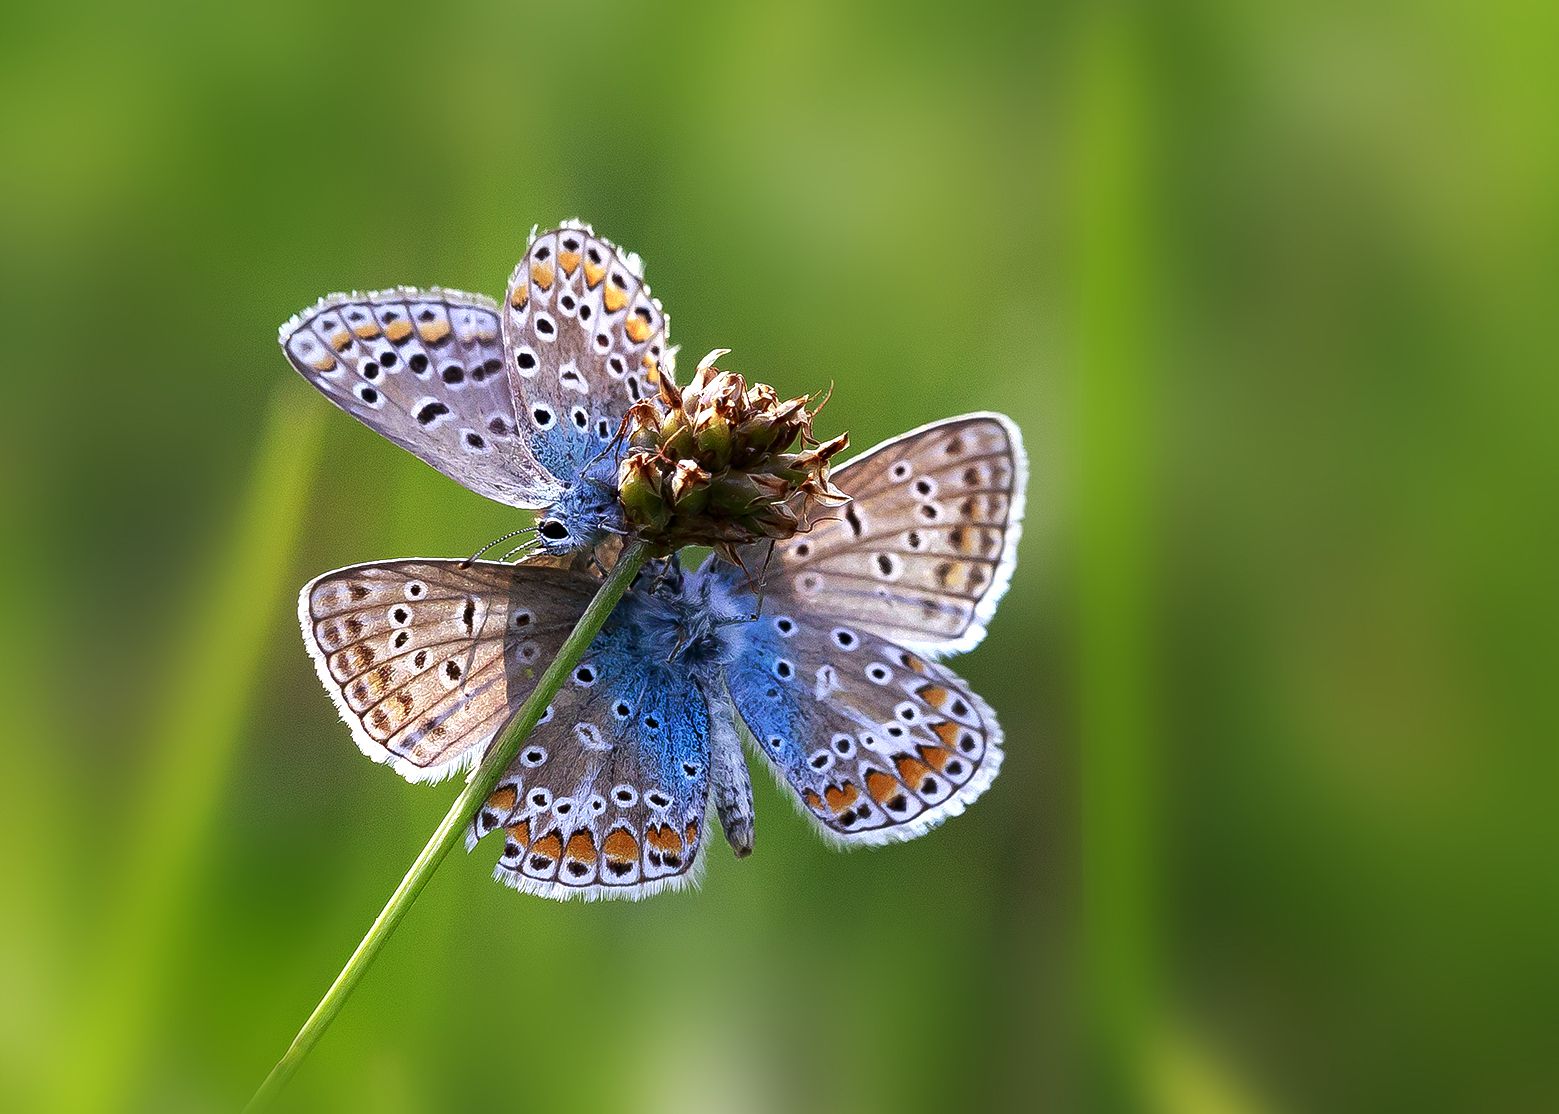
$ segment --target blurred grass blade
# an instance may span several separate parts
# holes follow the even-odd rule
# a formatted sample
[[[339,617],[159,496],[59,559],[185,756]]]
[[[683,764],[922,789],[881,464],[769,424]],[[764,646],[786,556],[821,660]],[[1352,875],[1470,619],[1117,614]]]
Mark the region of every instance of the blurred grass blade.
[[[1149,1069],[1152,1073],[1153,1109],[1168,1114],[1271,1114],[1270,1106],[1262,1102],[1228,1071],[1225,1057],[1217,1056],[1199,1036],[1182,1025],[1165,1026],[1156,1041]]]
[[[81,1071],[72,1058],[64,1057],[53,1104],[60,1110],[102,1110],[133,1105],[137,1077],[176,955],[172,945],[186,908],[202,839],[214,823],[236,749],[261,679],[261,660],[278,614],[293,614],[292,556],[309,499],[309,485],[328,409],[290,383],[279,388],[267,414],[256,461],[230,531],[200,585],[185,596],[192,603],[167,669],[162,711],[143,740],[125,743],[149,754],[142,786],[133,794],[127,844],[118,854],[125,891],[115,895],[102,916],[104,946],[84,975],[72,1044],[92,1051],[93,1069]]]
[[[1077,330],[1078,359],[1077,438],[1078,703],[1082,861],[1082,941],[1090,1086],[1098,1109],[1142,1109],[1145,1081],[1141,1071],[1156,1009],[1153,946],[1157,925],[1152,895],[1151,814],[1153,786],[1149,583],[1152,453],[1149,317],[1151,260],[1145,183],[1153,181],[1145,150],[1149,133],[1139,12],[1128,6],[1110,6],[1093,13],[1081,45],[1076,78]]]

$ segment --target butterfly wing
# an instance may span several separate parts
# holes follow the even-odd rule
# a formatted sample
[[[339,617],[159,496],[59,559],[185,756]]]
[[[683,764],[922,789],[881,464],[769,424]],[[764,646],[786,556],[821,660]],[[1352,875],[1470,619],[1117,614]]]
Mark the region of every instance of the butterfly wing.
[[[562,489],[534,458],[518,433],[507,379],[497,309],[491,299],[437,288],[422,290],[404,287],[366,294],[334,294],[289,320],[280,331],[280,342],[290,364],[337,406],[470,490],[511,506],[540,507],[553,501]]]
[[[474,764],[501,726],[516,711],[579,618],[598,585],[591,577],[561,569],[435,560],[404,560],[357,565],[327,573],[306,585],[300,594],[299,611],[304,641],[320,679],[362,751],[412,781],[437,781]]]
[[[768,559],[767,582],[792,589],[807,606],[890,639],[929,657],[969,650],[981,640],[1015,566],[1026,485],[1027,461],[1017,426],[1001,414],[977,413],[935,422],[878,445],[834,471],[834,482],[853,499],[835,516],[777,546],[769,558],[766,544],[748,548],[743,562],[755,571]]]
[[[515,888],[555,898],[641,896],[692,882],[702,839],[711,768],[709,718],[702,692],[687,670],[644,652],[642,604],[631,593],[621,604],[547,711],[467,833],[471,841],[502,828],[506,844],[495,875]],[[413,781],[434,781],[473,765],[530,692],[600,584],[584,574],[543,566],[408,560],[359,565],[326,574],[307,585],[299,597],[304,639],[321,680],[363,752]]]
[[[656,393],[654,375],[672,363],[667,334],[669,320],[643,280],[639,257],[619,249],[576,221],[534,237],[511,278],[502,309],[502,332],[509,359],[514,410],[532,454],[565,484],[576,481],[587,464],[607,449],[632,403]]]
[[[631,594],[620,605],[467,830],[468,849],[489,833],[501,832],[504,843],[494,877],[519,890],[554,898],[641,897],[695,882],[711,776],[710,720],[706,701],[688,670],[645,652],[639,604]]]
[[[914,838],[961,811],[988,787],[1000,767],[1002,731],[990,707],[948,668],[842,619],[819,615],[795,595],[769,595],[764,616],[747,627],[744,651],[725,670],[730,693],[757,749],[825,834],[838,843],[877,844]]]

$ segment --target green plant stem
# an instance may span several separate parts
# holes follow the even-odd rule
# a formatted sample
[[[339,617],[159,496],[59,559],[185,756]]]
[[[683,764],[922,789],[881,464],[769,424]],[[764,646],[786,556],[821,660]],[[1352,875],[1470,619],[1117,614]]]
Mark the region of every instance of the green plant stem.
[[[501,776],[569,674],[582,657],[649,555],[648,546],[638,541],[627,548],[520,709],[494,743],[473,776],[452,805],[326,993],[246,1107],[251,1113],[268,1107],[333,1020],[370,965],[430,879],[437,866],[456,843],[466,824],[493,790]]]

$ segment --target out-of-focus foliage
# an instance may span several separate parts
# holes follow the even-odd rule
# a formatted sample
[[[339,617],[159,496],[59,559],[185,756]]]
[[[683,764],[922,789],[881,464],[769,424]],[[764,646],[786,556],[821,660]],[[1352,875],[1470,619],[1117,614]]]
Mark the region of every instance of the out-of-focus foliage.
[[[361,559],[468,553],[522,518],[460,489],[312,396],[276,350],[276,325],[325,291],[416,281],[499,293],[532,225],[576,215],[643,254],[689,368],[711,347],[787,395],[837,386],[818,435],[849,429],[856,450],[935,417],[989,407],[1016,417],[1035,457],[1018,577],[984,645],[957,665],[1002,715],[1009,758],[989,796],[931,838],[872,853],[828,851],[769,784],[759,786],[757,854],[739,863],[715,845],[704,891],[635,905],[555,906],[493,885],[486,853],[448,862],[288,1093],[297,1109],[448,1110],[1534,1110],[1552,1105],[1559,965],[1555,547],[1555,292],[1559,277],[1559,8],[1530,3],[846,5],[383,3],[119,6],[86,1],[8,10],[0,55],[0,300],[4,315],[4,510],[5,914],[0,920],[0,1105],[7,1109],[233,1109],[278,1055],[447,805],[452,790],[410,786],[361,759],[318,688],[296,635],[292,592],[315,572]]]

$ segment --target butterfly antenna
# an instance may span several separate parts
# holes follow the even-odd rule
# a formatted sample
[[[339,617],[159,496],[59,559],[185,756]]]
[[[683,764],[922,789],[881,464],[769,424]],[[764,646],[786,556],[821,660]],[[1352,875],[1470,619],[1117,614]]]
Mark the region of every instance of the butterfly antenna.
[[[458,568],[468,568],[483,554],[500,544],[526,533],[533,533],[537,527],[533,525],[510,532],[484,545],[468,558],[460,562]]]

